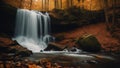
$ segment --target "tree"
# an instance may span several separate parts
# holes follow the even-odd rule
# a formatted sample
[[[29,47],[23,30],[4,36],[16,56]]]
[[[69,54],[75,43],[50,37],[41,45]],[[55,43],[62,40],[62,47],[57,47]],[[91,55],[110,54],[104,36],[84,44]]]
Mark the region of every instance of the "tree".
[[[73,2],[72,4],[73,0],[69,0],[70,2],[70,6],[74,5],[73,4]]]
[[[32,4],[33,0],[30,0],[30,11],[32,7]]]
[[[48,0],[48,4],[47,2],[48,7],[47,8],[49,12],[49,0]]]
[[[57,9],[57,0],[54,0],[55,5],[55,9]]]
[[[60,7],[62,10],[62,0],[60,0]]]
[[[104,6],[104,11],[105,15],[106,25],[107,29],[110,29],[108,17],[108,10],[107,12],[108,8],[108,0],[103,0]]]
[[[81,1],[82,3],[82,9],[84,9],[84,5],[83,4],[84,4],[84,0]],[[78,0],[79,1],[80,3],[80,0]]]
[[[92,10],[92,0],[90,0],[90,10]]]
[[[45,11],[49,11],[49,0],[44,0],[45,2],[44,3],[44,7]]]
[[[67,0],[66,4],[67,2],[67,8],[71,7],[73,3],[72,4],[73,0]]]
[[[113,10],[112,15],[112,25],[116,24],[115,23],[115,12],[116,0],[112,0],[112,6]]]
[[[55,5],[54,3],[54,5],[56,9],[62,9],[62,0],[54,0]]]
[[[41,1],[42,5],[41,3],[42,7],[42,11],[44,9],[43,5],[44,7],[44,3],[43,0]]]
[[[23,0],[20,0],[19,8],[23,8],[22,7]]]
[[[102,7],[103,9],[103,2],[100,0],[99,1],[101,9]]]
[[[66,4],[67,2],[67,8],[69,8],[69,0],[67,0]]]

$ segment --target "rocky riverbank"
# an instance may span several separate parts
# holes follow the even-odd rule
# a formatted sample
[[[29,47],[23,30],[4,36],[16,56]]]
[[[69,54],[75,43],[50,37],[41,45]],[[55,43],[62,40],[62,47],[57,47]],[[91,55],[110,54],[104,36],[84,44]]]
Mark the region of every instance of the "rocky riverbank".
[[[30,56],[32,54],[32,51],[31,51],[26,48],[22,46],[19,43],[17,43],[17,41],[14,41],[14,40],[13,41],[11,37],[7,36],[6,34],[0,34],[0,58],[3,58],[4,59],[5,57],[9,57],[9,56],[21,56],[21,57]],[[4,58],[3,58],[4,57]],[[9,58],[8,59],[9,59]]]
[[[51,52],[47,53],[43,52],[45,53],[34,53],[32,56],[28,57],[20,58],[16,60],[16,59],[14,60],[0,61],[0,68],[118,68],[120,67],[119,63],[120,63],[119,59],[112,56],[105,55],[95,54],[85,53],[87,54],[81,54],[83,53],[79,54],[71,53],[72,54],[68,53],[63,53],[53,52],[55,53]]]

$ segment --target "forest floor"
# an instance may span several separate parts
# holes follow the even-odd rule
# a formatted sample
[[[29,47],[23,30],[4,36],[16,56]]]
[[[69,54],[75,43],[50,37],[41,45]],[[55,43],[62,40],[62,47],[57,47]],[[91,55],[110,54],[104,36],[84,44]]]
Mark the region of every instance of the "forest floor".
[[[95,36],[101,44],[103,49],[107,50],[108,51],[112,50],[113,51],[117,49],[120,49],[120,41],[117,39],[113,37],[112,36],[108,30],[107,31],[105,23],[95,23],[97,24],[92,24],[80,27],[77,28],[72,30],[67,31],[54,34],[54,35],[56,38],[59,37],[63,37],[62,40],[56,42],[63,45],[69,45],[71,47],[75,45],[76,45],[74,40],[75,40],[82,36],[83,35],[87,34],[91,34]],[[110,49],[111,48],[113,49]]]

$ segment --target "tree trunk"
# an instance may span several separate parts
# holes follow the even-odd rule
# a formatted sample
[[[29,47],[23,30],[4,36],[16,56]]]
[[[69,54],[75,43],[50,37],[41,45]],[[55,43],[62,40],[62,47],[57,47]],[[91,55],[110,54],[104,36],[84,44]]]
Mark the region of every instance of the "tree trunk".
[[[67,8],[69,8],[69,0],[67,0]]]
[[[57,6],[56,0],[54,0],[55,6],[55,10]]]
[[[108,10],[107,12],[108,8],[108,0],[103,0],[104,6],[104,10],[106,22],[106,25],[107,29],[110,29],[109,25],[108,14]]]
[[[70,0],[70,7],[72,7],[72,1],[74,0]]]
[[[59,9],[62,9],[62,0],[59,0]]]
[[[62,0],[60,0],[60,9],[62,9]]]
[[[113,6],[112,4],[113,10],[112,17],[113,15],[112,20],[112,24],[114,27],[115,21],[115,12],[116,0],[112,0]]]
[[[82,5],[82,9],[84,9],[84,5],[83,4],[84,4],[84,0],[82,0]]]
[[[43,0],[43,11],[47,10],[45,9],[46,5],[45,2],[47,1]]]
[[[48,0],[46,0],[45,6],[46,4],[46,10],[44,11],[48,11],[48,7],[49,3],[48,5]]]
[[[34,1],[30,0],[30,11],[32,8],[32,2]]]
[[[20,0],[20,3],[19,8],[22,8],[22,4],[23,0]]]
[[[90,0],[90,12],[92,9],[92,0]]]
[[[103,8],[103,4],[101,0],[99,0],[100,5],[101,9]]]
[[[44,7],[44,11],[46,11],[46,0],[44,0],[44,5],[43,3]]]
[[[48,11],[49,9],[49,0],[45,0],[45,11]]]
[[[44,9],[44,1],[42,0],[42,12]]]
[[[56,4],[57,2],[56,6],[57,4],[57,9],[59,9],[59,2],[60,1],[56,0],[57,1]]]
[[[48,12],[49,10],[49,0],[48,1]]]

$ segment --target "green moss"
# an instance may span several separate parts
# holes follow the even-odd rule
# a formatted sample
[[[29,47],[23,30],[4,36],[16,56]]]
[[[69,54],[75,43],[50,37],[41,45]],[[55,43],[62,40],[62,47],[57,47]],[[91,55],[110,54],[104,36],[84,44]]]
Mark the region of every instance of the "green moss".
[[[81,37],[77,40],[77,43],[81,49],[82,49],[86,51],[93,52],[97,52],[101,50],[101,45],[98,41],[95,36],[91,35],[85,35]]]

